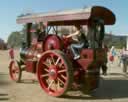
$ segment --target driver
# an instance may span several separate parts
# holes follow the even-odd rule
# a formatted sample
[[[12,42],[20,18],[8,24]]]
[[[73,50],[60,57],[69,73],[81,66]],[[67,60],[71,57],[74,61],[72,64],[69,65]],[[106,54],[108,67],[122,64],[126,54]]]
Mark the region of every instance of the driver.
[[[46,35],[45,29],[47,28],[45,26],[41,21],[38,25],[37,31],[36,32],[38,37],[37,38],[38,43],[39,42],[43,41]]]
[[[82,30],[82,27],[79,25],[75,25],[73,29],[75,30],[75,32],[66,36],[63,37],[68,38],[72,37],[73,41],[73,42],[70,47],[74,57],[74,61],[75,60],[80,58],[79,49],[84,48],[82,47],[87,47],[88,45],[87,44],[87,40]]]

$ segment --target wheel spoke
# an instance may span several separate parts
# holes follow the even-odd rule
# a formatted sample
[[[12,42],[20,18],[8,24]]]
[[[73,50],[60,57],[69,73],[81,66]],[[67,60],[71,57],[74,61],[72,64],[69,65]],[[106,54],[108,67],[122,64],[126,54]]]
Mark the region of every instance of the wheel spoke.
[[[54,82],[54,91],[57,91],[57,85],[55,81]]]
[[[17,79],[17,75],[15,73],[14,75],[15,81]]]
[[[48,62],[51,67],[52,63],[50,59],[48,59]]]
[[[49,70],[45,68],[44,70],[47,72],[49,72]]]
[[[60,59],[61,58],[58,58],[55,64],[56,65],[59,63]]]
[[[55,64],[55,60],[54,59],[52,54],[51,59],[53,63],[54,64]]]
[[[15,73],[15,69],[11,69],[13,70],[10,72]]]
[[[12,73],[17,73],[17,69],[16,68],[12,70],[14,72]]]
[[[63,75],[60,76],[65,80],[68,80],[66,79],[68,78]]]
[[[40,76],[42,77],[40,78],[47,77],[49,76],[49,74],[45,74]]]
[[[48,85],[50,82],[49,77],[46,81]]]
[[[50,89],[54,82],[54,80],[52,80],[48,86],[48,91]]]
[[[59,68],[61,68],[63,64],[64,63],[60,63],[59,66]]]
[[[66,69],[61,70],[57,72],[60,73],[66,72]]]
[[[18,67],[16,70],[15,68],[15,73],[19,73]]]
[[[57,81],[57,89],[61,88],[60,87],[60,83],[58,79]]]
[[[61,82],[64,86],[65,83],[59,78],[57,78],[59,82]]]
[[[57,85],[55,81],[55,79],[51,87],[56,93],[57,90]]]
[[[50,65],[44,62],[43,61],[43,65],[45,65],[48,69],[50,66]]]

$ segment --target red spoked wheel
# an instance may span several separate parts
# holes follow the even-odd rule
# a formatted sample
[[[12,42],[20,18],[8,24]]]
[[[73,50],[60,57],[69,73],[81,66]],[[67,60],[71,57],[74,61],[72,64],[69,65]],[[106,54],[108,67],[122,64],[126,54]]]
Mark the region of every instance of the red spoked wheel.
[[[65,55],[60,51],[54,50],[56,51],[52,51],[48,50],[50,51],[46,51],[42,56],[39,61],[38,65],[37,74],[39,82],[44,91],[51,96],[55,96],[58,97],[63,95],[71,86],[72,81],[73,77],[72,67],[69,61]]]
[[[21,74],[22,74],[20,66],[19,66],[17,61],[12,60],[10,63],[9,70],[10,77],[13,81],[18,82],[22,81],[21,80]]]

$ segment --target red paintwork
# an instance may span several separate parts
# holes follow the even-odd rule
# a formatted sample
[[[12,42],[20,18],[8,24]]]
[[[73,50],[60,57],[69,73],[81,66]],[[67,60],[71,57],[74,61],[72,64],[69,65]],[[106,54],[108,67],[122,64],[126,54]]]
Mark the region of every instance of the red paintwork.
[[[61,49],[63,45],[62,46],[62,42],[60,38],[56,35],[48,35],[45,40],[43,46],[44,51],[46,51],[52,49]]]
[[[80,54],[81,56],[81,58],[79,60],[75,61],[73,60],[72,55],[72,54],[68,48],[68,47],[71,43],[71,39],[62,39],[63,43],[63,44],[59,42],[61,42],[60,38],[59,38],[55,35],[50,35],[46,41],[46,43],[44,40],[45,51],[48,50],[48,48],[47,50],[49,44],[52,44],[48,41],[52,41],[55,43],[51,43],[53,44],[55,50],[56,49],[62,49],[63,46],[64,51],[67,55],[68,57],[71,61],[72,63],[73,61],[73,65],[74,67],[78,67],[77,69],[79,70],[74,71],[74,82],[76,82],[81,79],[79,78],[83,76],[81,75],[87,75],[89,78],[86,80],[88,80],[90,84],[90,88],[93,89],[97,88],[98,84],[99,76],[99,74],[96,75],[94,74],[98,72],[94,70],[97,70],[97,68],[99,69],[100,62],[101,63],[103,63],[103,59],[100,58],[102,58],[104,54],[103,51],[99,50],[96,51],[97,61],[96,59],[97,63],[98,64],[93,63],[95,64],[92,64],[94,60],[94,50],[92,49],[83,49]],[[93,70],[93,74],[91,74],[91,78],[90,78],[90,74],[88,75],[89,74],[85,71],[89,70],[89,68],[93,69],[92,72]],[[57,43],[57,47],[56,45]],[[101,57],[98,57],[99,56]],[[89,66],[90,65],[92,66]]]
[[[67,66],[65,62],[62,57],[58,54],[54,52],[50,51],[42,55],[41,59],[39,60],[37,74],[39,82],[44,91],[48,94],[52,96],[60,96],[64,93],[67,88],[67,86],[69,82],[69,75],[67,71]],[[46,81],[49,80],[51,82],[50,80],[54,80],[55,81],[54,84],[59,81],[60,83],[62,84],[59,89],[58,87],[57,90],[51,87],[49,87],[50,85],[51,84]],[[47,60],[49,57],[50,62],[51,60],[51,65],[48,65],[46,58]],[[62,76],[62,75],[65,77],[64,79]],[[56,61],[59,59],[59,62]],[[62,81],[63,81],[63,83],[61,83],[61,82]],[[54,59],[55,63],[53,61]],[[60,80],[61,80],[60,82],[59,79]]]
[[[79,84],[85,84],[84,86],[87,87],[89,86],[88,90],[92,90],[98,87],[99,79],[99,71],[100,65],[102,65],[103,64],[105,60],[104,61],[105,50],[101,49],[95,49],[97,50],[89,49],[82,49],[80,52],[80,59],[76,60],[73,60],[72,54],[69,47],[72,41],[71,39],[63,39],[65,38],[60,39],[57,35],[49,35],[45,38],[44,42],[37,42],[36,39],[26,51],[26,55],[25,64],[26,65],[25,70],[28,72],[33,73],[37,73],[38,79],[41,86],[44,91],[48,94],[52,96],[60,96],[64,94],[65,90],[67,90],[69,82],[69,79],[70,77],[68,73],[66,64],[64,64],[65,60],[58,54],[57,53],[53,53],[52,50],[56,50],[55,49],[63,51],[65,54],[70,60],[74,69],[73,70],[72,76],[74,77],[74,81],[73,83]],[[60,68],[58,63],[56,66],[54,62],[53,64],[48,67],[42,63],[46,62],[46,58],[50,57],[56,60],[59,58],[61,59],[60,63],[65,65],[64,66],[62,69],[65,69],[65,73],[64,71],[62,75],[64,75],[65,79],[62,78],[60,73],[59,72],[61,68]],[[59,78],[63,81],[64,85],[62,85],[60,89],[57,90],[50,88],[47,87],[51,85],[47,81],[47,79],[53,80],[56,82],[58,79]],[[10,75],[12,79],[13,80],[18,80],[13,78],[13,73],[12,71]],[[84,80],[86,80],[86,85],[85,83],[83,83],[83,77],[85,78]],[[96,58],[94,58],[94,53],[96,53]],[[43,75],[47,75],[46,77],[42,77]],[[41,57],[38,57],[39,53]],[[89,84],[86,86],[87,82]],[[50,59],[51,61],[53,60],[51,59]],[[95,64],[94,62],[95,59]],[[50,51],[47,51],[48,50]]]
[[[9,67],[9,73],[12,80],[17,81],[18,80],[19,68],[16,68],[19,66],[16,66],[16,63],[18,63],[13,60],[11,60]]]
[[[88,66],[93,62],[94,58],[93,59],[94,53],[92,49],[84,49],[82,50],[80,56],[81,54],[81,58],[77,61],[81,67],[82,68],[85,70],[87,70]]]
[[[27,48],[26,54],[26,58],[25,65],[26,65],[25,69],[27,72],[36,73],[36,66],[38,57],[37,57],[40,53],[40,56],[43,52],[43,48],[42,50],[43,43],[41,42],[37,42],[37,40],[35,39],[33,39],[31,46],[28,50]]]
[[[70,38],[62,38],[63,43],[65,51],[66,49],[67,51],[67,47],[72,43],[72,39]]]
[[[9,50],[9,55],[11,59],[14,59],[14,50],[15,49],[11,48]]]
[[[45,38],[44,42],[38,42],[35,40],[27,51],[26,55],[26,59],[25,63],[26,67],[25,69],[27,72],[36,73],[37,73],[39,82],[41,86],[45,92],[52,96],[61,96],[64,92],[67,87],[69,75],[68,77],[65,71],[65,74],[64,74],[66,78],[64,87],[59,90],[56,91],[52,89],[48,89],[49,84],[47,83],[46,78],[48,78],[51,80],[57,80],[58,76],[59,78],[60,76],[58,73],[59,69],[58,65],[52,64],[52,65],[48,67],[42,63],[46,62],[46,58],[55,56],[54,57],[54,59],[60,58],[63,61],[60,63],[64,63],[63,59],[59,54],[53,53],[52,52],[53,48],[54,50],[57,49],[63,51],[65,54],[70,60],[71,61],[74,68],[74,83],[82,83],[83,81],[81,78],[85,77],[85,80],[87,80],[89,84],[90,88],[90,90],[93,89],[97,88],[98,84],[99,76],[97,73],[97,69],[99,74],[99,71],[100,70],[98,70],[104,61],[104,50],[102,50],[96,49],[96,60],[95,58],[96,63],[94,63],[94,50],[92,49],[82,49],[80,53],[81,58],[77,60],[73,60],[72,54],[69,48],[70,45],[72,41],[71,39],[63,39],[65,38],[60,39],[57,35],[49,35]],[[44,78],[40,77],[43,75],[45,75],[48,74],[48,76]],[[40,58],[37,57],[38,53],[39,54],[43,56]],[[51,75],[50,72],[54,72],[54,75]],[[49,53],[45,53],[48,49],[49,51]],[[66,66],[63,68],[67,69]],[[38,71],[37,68],[37,64],[38,66]],[[36,58],[36,60],[33,59]],[[90,71],[92,72],[87,72]]]
[[[64,94],[70,86],[70,84],[73,85],[86,87],[85,91],[86,90],[87,90],[91,91],[93,89],[97,88],[99,82],[99,78],[100,68],[106,61],[107,55],[105,50],[103,49],[99,49],[91,48],[93,49],[85,48],[80,51],[80,59],[76,60],[73,60],[72,52],[71,52],[70,48],[70,44],[72,43],[71,39],[60,38],[56,33],[56,35],[47,35],[44,40],[40,42],[39,43],[37,39],[31,39],[32,35],[31,33],[37,31],[33,29],[32,28],[32,24],[36,22],[37,23],[44,23],[48,25],[45,25],[48,29],[45,31],[49,32],[51,28],[51,26],[49,29],[49,26],[68,25],[87,25],[87,27],[91,27],[95,26],[96,22],[96,21],[101,19],[103,20],[105,25],[110,25],[114,24],[116,19],[114,14],[108,9],[103,7],[98,6],[95,6],[87,8],[76,10],[70,10],[53,12],[49,13],[37,14],[31,14],[23,16],[18,17],[17,22],[18,23],[22,23],[22,24],[26,23],[27,25],[26,34],[27,32],[26,41],[27,41],[26,45],[22,47],[20,55],[21,57],[20,61],[18,61],[18,64],[22,66],[18,68],[20,68],[20,73],[25,69],[27,72],[36,73],[40,84],[43,90],[48,94],[52,96],[60,96]],[[11,69],[14,67],[12,67],[14,63],[13,60],[10,64],[10,75],[13,81],[17,79],[13,75],[16,74],[17,68]],[[56,86],[57,86],[57,84],[61,87],[59,88],[52,88]],[[57,33],[57,28],[58,27],[54,28],[55,32]],[[95,38],[90,40],[91,41],[95,39],[96,40]],[[55,86],[51,86],[53,83]],[[59,80],[59,84],[57,83]],[[102,41],[98,41],[101,42],[102,44]],[[21,73],[19,75],[21,76]],[[20,76],[19,79],[21,78]]]
[[[35,61],[29,60],[25,62],[26,67],[25,67],[27,72],[36,73],[36,67],[37,61]]]

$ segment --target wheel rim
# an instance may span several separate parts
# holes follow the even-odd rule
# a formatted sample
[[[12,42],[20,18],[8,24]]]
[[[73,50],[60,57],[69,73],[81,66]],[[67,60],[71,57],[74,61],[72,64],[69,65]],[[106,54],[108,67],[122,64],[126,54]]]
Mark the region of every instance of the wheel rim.
[[[18,81],[20,72],[19,67],[17,63],[18,62],[13,61],[11,64],[10,69],[10,76],[12,80],[17,81]]]
[[[40,59],[37,73],[40,84],[44,91],[48,94],[52,96],[61,96],[66,91],[69,81],[69,76],[66,63],[65,62],[62,57],[63,56],[61,56],[58,54],[52,53],[48,53],[46,54]]]

